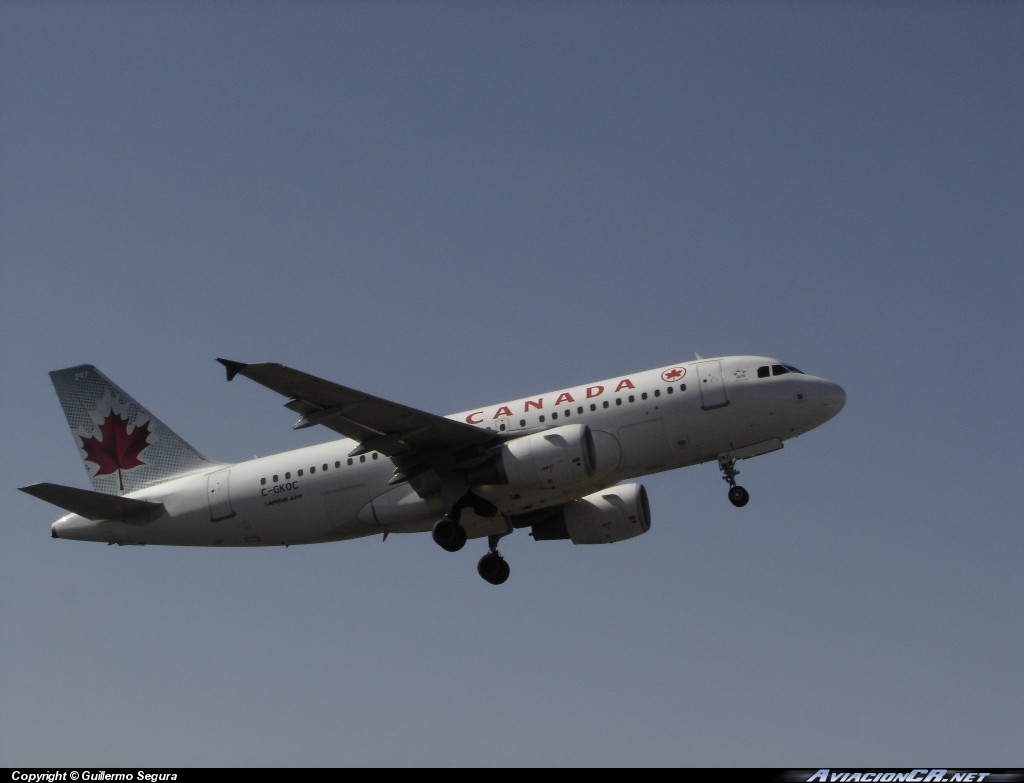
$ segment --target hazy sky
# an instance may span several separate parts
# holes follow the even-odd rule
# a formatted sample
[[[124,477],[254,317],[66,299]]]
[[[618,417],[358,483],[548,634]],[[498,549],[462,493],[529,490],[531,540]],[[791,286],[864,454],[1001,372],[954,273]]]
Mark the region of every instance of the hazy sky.
[[[9,2],[0,3],[0,222],[4,515],[0,529],[0,766],[939,766],[1024,767],[1024,530],[1020,500],[1024,315],[1024,4],[1009,2]],[[483,541],[449,555],[424,535],[254,551],[115,547],[49,539],[58,510],[15,489],[38,481],[90,486],[46,372],[93,362],[210,458],[239,460],[333,438],[330,430],[293,431],[281,398],[242,378],[228,385],[215,357],[282,363],[441,414],[691,359],[695,354],[766,353],[844,385],[849,403],[833,422],[741,467],[751,505],[733,509],[714,463],[647,478],[654,524],[646,536],[602,548],[532,540],[523,530],[502,542],[512,579],[494,588],[475,574]]]

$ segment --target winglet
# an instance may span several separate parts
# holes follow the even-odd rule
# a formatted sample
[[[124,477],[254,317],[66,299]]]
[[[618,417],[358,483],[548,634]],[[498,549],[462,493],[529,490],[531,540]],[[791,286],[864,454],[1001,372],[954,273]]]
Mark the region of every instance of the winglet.
[[[247,364],[221,358],[216,359],[226,368],[227,382],[233,380],[236,375],[247,367]]]

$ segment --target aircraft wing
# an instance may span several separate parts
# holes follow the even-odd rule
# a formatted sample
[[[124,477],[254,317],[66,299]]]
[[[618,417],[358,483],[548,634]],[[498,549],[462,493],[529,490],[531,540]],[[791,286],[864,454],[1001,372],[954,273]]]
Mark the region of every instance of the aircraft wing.
[[[291,399],[284,405],[301,416],[294,429],[323,425],[359,443],[349,457],[376,451],[388,456],[398,466],[393,482],[408,480],[421,495],[430,490],[427,485],[412,478],[426,469],[445,471],[468,466],[480,461],[487,452],[502,440],[496,433],[361,392],[276,363],[245,364],[224,359],[217,360],[226,367],[229,381],[237,375],[241,375]]]

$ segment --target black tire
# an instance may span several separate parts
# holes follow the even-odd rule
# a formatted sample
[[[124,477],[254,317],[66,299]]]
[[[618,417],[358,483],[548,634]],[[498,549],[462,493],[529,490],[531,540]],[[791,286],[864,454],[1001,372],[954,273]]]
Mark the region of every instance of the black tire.
[[[510,572],[510,568],[507,562],[499,555],[495,553],[488,553],[481,558],[478,564],[478,573],[484,580],[494,585],[499,585],[504,583],[509,578]]]
[[[449,552],[457,552],[463,548],[467,540],[467,534],[464,528],[457,522],[446,517],[436,522],[432,530],[433,540],[442,548]]]
[[[742,486],[733,486],[728,493],[728,497],[731,503],[736,507],[744,507],[749,501],[749,494]]]
[[[505,583],[508,579],[510,575],[510,567],[507,561],[502,558],[500,561],[500,571],[493,584],[499,585]]]

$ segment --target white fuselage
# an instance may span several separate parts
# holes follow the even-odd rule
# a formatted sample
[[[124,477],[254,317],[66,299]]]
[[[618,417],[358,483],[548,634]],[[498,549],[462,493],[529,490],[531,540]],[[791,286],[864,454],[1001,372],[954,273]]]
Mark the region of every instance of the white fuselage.
[[[506,517],[562,503],[631,478],[718,459],[720,455],[779,439],[786,440],[815,428],[838,413],[846,398],[841,388],[827,380],[797,372],[758,377],[758,368],[781,365],[767,357],[741,356],[687,362],[462,412],[447,418],[510,435],[577,423],[587,425],[593,433],[597,464],[595,473],[581,482],[529,491],[509,484],[475,485],[473,491],[499,509],[497,518],[464,515],[463,523],[471,537],[506,532]],[[389,484],[396,469],[388,456],[375,452],[349,457],[358,445],[354,440],[342,439],[187,475],[132,493],[128,497],[160,502],[163,508],[142,519],[94,522],[72,513],[52,524],[54,537],[115,543],[197,546],[297,545],[349,539],[382,533],[427,531],[446,512],[439,495],[423,500],[408,483]]]

